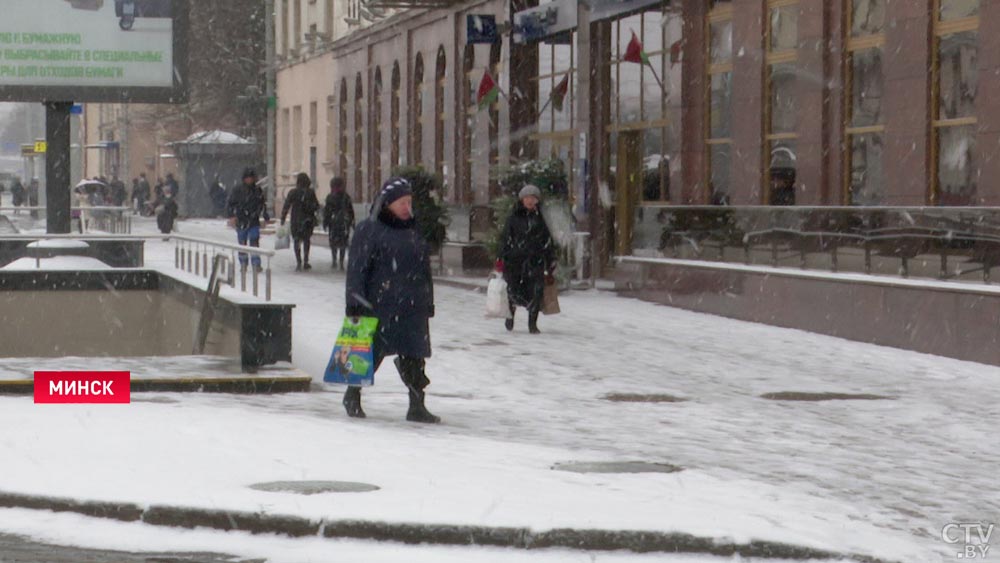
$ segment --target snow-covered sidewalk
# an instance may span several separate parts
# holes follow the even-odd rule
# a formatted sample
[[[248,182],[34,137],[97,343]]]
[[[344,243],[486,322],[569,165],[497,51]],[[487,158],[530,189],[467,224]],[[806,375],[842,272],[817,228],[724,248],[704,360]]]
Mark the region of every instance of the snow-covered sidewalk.
[[[377,386],[364,394],[368,420],[347,419],[336,391],[258,397],[163,394],[125,406],[36,406],[26,398],[0,398],[0,425],[20,430],[0,437],[0,490],[93,500],[180,505],[325,518],[552,528],[673,531],[740,541],[760,539],[910,562],[954,560],[958,547],[940,540],[947,523],[1000,520],[1000,496],[994,484],[1000,453],[995,429],[1000,407],[999,368],[676,310],[592,290],[562,295],[562,315],[541,318],[542,336],[528,335],[522,313],[512,334],[498,321],[483,318],[484,295],[441,285],[436,288],[437,316],[432,322],[433,357],[428,364],[428,407],[445,420],[439,427],[405,423],[406,393],[389,363],[376,375]],[[319,380],[343,313],[343,275],[331,271],[328,249],[314,246],[312,272],[294,273],[291,251],[280,252],[274,263],[274,299],[294,302],[293,363]],[[282,480],[364,481],[381,487],[377,492],[305,496],[252,490],[250,484]],[[679,465],[685,471],[669,474],[578,474],[551,470],[554,464],[571,461],[641,461]],[[876,394],[884,400],[803,402],[765,400],[760,395],[784,391]],[[182,234],[230,242],[234,237],[221,220],[181,221]],[[173,270],[172,245],[154,239],[146,244],[147,265]],[[651,403],[608,400],[610,394],[671,395],[684,401]],[[141,219],[136,230],[154,230]]]

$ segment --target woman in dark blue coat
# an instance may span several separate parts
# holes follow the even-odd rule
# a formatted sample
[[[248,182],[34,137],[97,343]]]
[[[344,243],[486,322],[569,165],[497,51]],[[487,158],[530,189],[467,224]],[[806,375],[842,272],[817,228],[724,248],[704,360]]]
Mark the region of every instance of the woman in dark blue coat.
[[[395,365],[408,389],[410,403],[406,418],[410,421],[432,423],[440,422],[440,418],[430,413],[424,405],[424,389],[430,382],[425,373],[425,360],[431,356],[429,318],[434,316],[433,285],[430,264],[430,248],[417,229],[412,210],[412,190],[406,179],[394,178],[385,183],[372,208],[372,215],[357,226],[350,250],[346,290],[346,314],[351,317],[374,316],[380,320],[373,347],[375,370],[386,356],[396,355]],[[345,394],[343,402],[349,416],[363,418],[365,414],[361,406],[361,387],[350,386]]]

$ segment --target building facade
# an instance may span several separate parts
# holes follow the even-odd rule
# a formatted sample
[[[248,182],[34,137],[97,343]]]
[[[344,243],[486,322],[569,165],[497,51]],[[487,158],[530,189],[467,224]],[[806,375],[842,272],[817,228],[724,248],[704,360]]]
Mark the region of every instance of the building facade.
[[[991,206],[1000,202],[1000,189],[987,181],[1000,165],[1000,108],[990,95],[992,81],[1000,80],[1000,51],[991,47],[1000,24],[1000,4],[973,0],[821,0],[525,1],[493,0],[442,2],[439,8],[401,8],[372,15],[380,2],[281,0],[276,11],[279,55],[283,57],[278,76],[278,170],[287,188],[295,171],[306,171],[319,180],[321,195],[330,176],[344,176],[357,202],[367,201],[396,165],[419,164],[444,176],[447,202],[459,212],[488,204],[498,193],[489,176],[493,167],[551,155],[565,162],[578,230],[592,232],[597,257],[631,253],[636,216],[670,205]],[[528,8],[551,8],[554,21],[574,10],[576,25],[538,32],[530,43],[513,43],[509,25],[512,15]],[[469,45],[467,16],[493,15],[502,31],[498,43]],[[505,93],[490,108],[476,108],[476,87],[488,69]],[[628,55],[633,38],[641,44],[642,62],[630,62]],[[551,103],[566,78],[563,103]]]

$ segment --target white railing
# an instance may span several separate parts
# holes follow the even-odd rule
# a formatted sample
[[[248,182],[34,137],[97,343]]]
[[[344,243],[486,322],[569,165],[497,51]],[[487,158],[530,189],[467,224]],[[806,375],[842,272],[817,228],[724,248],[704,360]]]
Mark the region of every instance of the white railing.
[[[225,281],[232,287],[247,294],[249,277],[249,293],[259,298],[262,276],[265,301],[270,301],[272,294],[272,275],[271,260],[276,251],[178,235],[117,235],[103,234],[82,236],[78,234],[22,234],[0,235],[0,240],[14,240],[32,242],[52,240],[166,240],[174,242],[174,266],[178,269],[208,279],[211,275],[211,266],[215,256],[219,255],[225,258]],[[245,254],[249,264],[255,256],[261,260],[261,267],[240,267],[238,273],[236,267],[240,254]],[[40,267],[40,260],[36,259],[36,267]]]
[[[75,206],[70,208],[72,215],[73,229],[78,232],[104,232],[114,234],[130,234],[132,230],[132,220],[131,216],[133,208],[125,206]],[[32,218],[43,218],[47,208],[43,206],[0,206],[0,213],[15,216],[34,213]]]
[[[185,271],[208,279],[211,274],[211,268],[215,256],[225,257],[224,273],[221,277],[233,288],[237,287],[237,265],[240,255],[245,255],[247,265],[257,258],[262,262],[260,268],[241,265],[238,274],[240,291],[247,292],[248,279],[249,275],[252,296],[259,296],[261,273],[264,278],[265,301],[270,301],[272,293],[272,277],[271,260],[276,251],[178,235],[172,235],[168,238],[174,242],[175,267]]]

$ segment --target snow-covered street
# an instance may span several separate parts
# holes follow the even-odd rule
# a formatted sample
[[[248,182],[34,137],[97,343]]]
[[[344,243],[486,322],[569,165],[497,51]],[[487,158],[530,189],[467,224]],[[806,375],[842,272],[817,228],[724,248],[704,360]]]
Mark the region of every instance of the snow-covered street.
[[[563,293],[561,315],[541,318],[541,335],[529,335],[522,310],[512,334],[498,320],[484,318],[484,294],[438,283],[435,290],[437,316],[431,322],[434,355],[428,363],[428,406],[445,424],[428,427],[405,422],[406,391],[388,362],[363,396],[367,420],[348,419],[341,406],[339,389],[271,396],[172,394],[136,395],[128,406],[42,406],[25,397],[0,397],[0,424],[10,430],[0,437],[0,491],[78,498],[219,508],[309,517],[528,527],[675,531],[739,541],[760,539],[908,562],[953,561],[961,546],[942,542],[942,528],[954,522],[1000,522],[1000,495],[994,483],[1000,452],[995,423],[1000,412],[999,368],[661,307],[596,290]],[[294,303],[293,364],[320,380],[344,311],[344,277],[331,269],[328,249],[313,247],[313,271],[296,274],[291,251],[280,251],[273,264],[274,300]],[[376,484],[376,493],[305,496],[249,490],[250,484],[281,480],[345,480]],[[45,535],[46,541],[81,541],[68,532],[81,524],[66,516],[41,525],[32,515],[0,510],[0,531]],[[554,464],[576,461],[641,461],[681,466],[679,473],[581,474],[551,470]],[[231,242],[235,237],[222,220],[181,221],[180,234]],[[774,401],[760,395],[783,392],[877,394],[877,400]],[[153,239],[146,246],[146,265],[173,272],[173,245]],[[521,555],[481,549],[482,561],[522,560]],[[133,531],[95,533],[110,547]],[[618,554],[595,560],[665,560],[661,557]],[[661,395],[680,400],[657,402],[611,399]],[[137,219],[136,233],[154,234],[152,220]],[[275,539],[289,549],[323,541]],[[299,561],[331,561],[304,547]],[[154,534],[210,534],[159,530]],[[95,359],[93,369],[115,369]],[[265,236],[261,245],[270,249],[274,237]],[[472,560],[467,549],[456,560]]]

